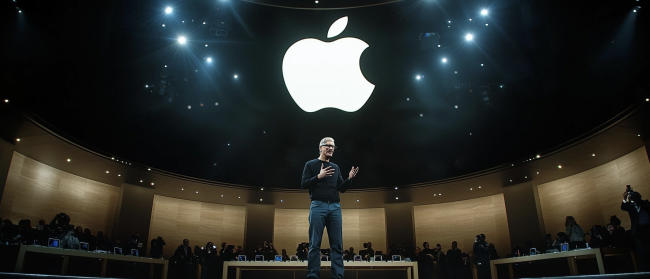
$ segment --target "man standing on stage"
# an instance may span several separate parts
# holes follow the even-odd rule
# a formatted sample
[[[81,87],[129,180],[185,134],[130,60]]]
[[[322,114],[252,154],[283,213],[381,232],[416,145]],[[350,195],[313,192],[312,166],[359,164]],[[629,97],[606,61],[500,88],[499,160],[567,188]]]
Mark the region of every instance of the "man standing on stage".
[[[309,219],[309,247],[307,277],[311,279],[319,279],[320,271],[320,248],[324,227],[327,227],[331,252],[330,257],[332,278],[337,279],[344,278],[342,238],[342,221],[339,192],[343,193],[350,187],[352,178],[358,173],[359,168],[352,167],[346,180],[344,181],[338,166],[330,161],[336,147],[333,138],[327,137],[320,141],[319,147],[320,157],[307,162],[302,175],[301,189],[309,189],[311,201]]]

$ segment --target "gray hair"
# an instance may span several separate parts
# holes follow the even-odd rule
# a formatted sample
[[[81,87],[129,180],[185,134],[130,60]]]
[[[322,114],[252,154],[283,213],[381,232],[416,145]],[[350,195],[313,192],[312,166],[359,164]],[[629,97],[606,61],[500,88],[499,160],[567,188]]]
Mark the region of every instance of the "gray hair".
[[[320,146],[322,146],[326,145],[327,140],[328,141],[330,141],[334,142],[334,139],[330,137],[326,137],[322,139],[319,144],[319,154],[321,153]]]
[[[325,145],[327,141],[333,141],[334,143],[334,139],[330,137],[326,137],[324,138],[320,141],[319,147],[320,146],[321,146]]]

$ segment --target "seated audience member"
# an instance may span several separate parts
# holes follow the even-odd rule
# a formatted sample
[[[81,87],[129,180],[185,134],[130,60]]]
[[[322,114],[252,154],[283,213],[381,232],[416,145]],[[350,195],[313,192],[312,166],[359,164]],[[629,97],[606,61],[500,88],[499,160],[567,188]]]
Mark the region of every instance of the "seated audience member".
[[[31,245],[35,243],[36,237],[36,233],[34,229],[32,229],[31,225],[31,221],[28,219],[24,219],[18,222],[17,233],[13,240],[16,242],[23,244],[27,244]]]
[[[76,234],[77,230],[68,230],[68,231],[64,233],[64,235],[61,240],[61,247],[65,249],[71,249],[75,250],[79,249],[79,240]]]
[[[584,231],[580,225],[579,226],[573,216],[567,216],[565,220],[566,231],[565,232],[567,236],[570,248],[571,249],[582,248],[586,248],[586,243],[584,238],[585,234]]]
[[[606,232],[598,237],[602,240],[601,247],[616,248],[625,248],[626,246],[625,236],[620,230],[616,230],[614,225],[610,223],[606,227]]]
[[[462,270],[463,262],[463,254],[461,250],[456,246],[458,246],[456,241],[452,241],[451,249],[449,249],[446,254],[447,272],[449,278],[452,279],[460,278]]]
[[[281,250],[282,254],[282,260],[285,261],[290,261],[290,258],[288,254],[287,253],[286,249],[283,249]]]
[[[543,252],[549,251],[547,250],[551,249],[554,249],[553,242],[554,242],[552,238],[551,234],[546,234],[543,243],[542,242]]]
[[[368,262],[369,260],[374,258],[375,253],[372,247],[372,243],[371,242],[367,242],[367,246],[365,258]]]
[[[556,240],[553,243],[554,248],[558,251],[561,251],[562,248],[561,247],[563,243],[568,243],[567,237],[566,233],[562,232],[558,232],[556,236]]]
[[[296,250],[296,254],[298,258],[300,261],[304,261],[307,260],[308,252],[308,247],[309,247],[308,243],[304,242],[300,244],[299,245]]]

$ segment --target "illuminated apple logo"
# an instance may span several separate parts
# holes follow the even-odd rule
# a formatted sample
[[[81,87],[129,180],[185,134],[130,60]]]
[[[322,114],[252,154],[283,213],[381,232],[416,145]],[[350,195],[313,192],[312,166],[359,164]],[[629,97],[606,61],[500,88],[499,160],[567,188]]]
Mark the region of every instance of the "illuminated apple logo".
[[[366,102],[372,93],[375,86],[366,80],[360,69],[360,56],[369,45],[358,38],[346,37],[328,43],[314,38],[303,39],[293,44],[287,51],[283,60],[283,76],[289,93],[300,108],[307,112],[313,112],[325,108],[336,108],[348,112],[354,112],[360,109]],[[346,28],[348,21],[347,16],[337,20],[330,26],[327,37],[332,38],[340,34]]]

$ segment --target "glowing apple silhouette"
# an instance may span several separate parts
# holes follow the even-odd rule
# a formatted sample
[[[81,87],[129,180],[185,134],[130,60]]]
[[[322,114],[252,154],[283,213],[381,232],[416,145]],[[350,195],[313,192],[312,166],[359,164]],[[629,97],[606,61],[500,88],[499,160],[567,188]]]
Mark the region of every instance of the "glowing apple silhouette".
[[[360,69],[360,56],[369,45],[360,39],[350,37],[346,37],[328,43],[314,38],[303,39],[293,44],[285,54],[282,67],[285,84],[290,94],[299,107],[307,112],[313,112],[325,108],[334,108],[349,112],[354,112],[358,110],[366,103],[373,91],[375,86],[366,80]],[[335,21],[330,27],[327,37],[332,38],[343,32],[348,22],[347,15]]]

